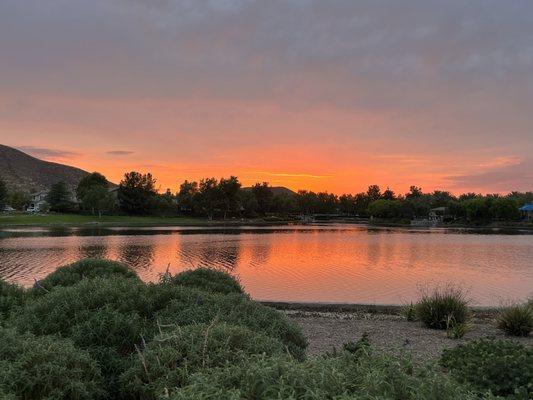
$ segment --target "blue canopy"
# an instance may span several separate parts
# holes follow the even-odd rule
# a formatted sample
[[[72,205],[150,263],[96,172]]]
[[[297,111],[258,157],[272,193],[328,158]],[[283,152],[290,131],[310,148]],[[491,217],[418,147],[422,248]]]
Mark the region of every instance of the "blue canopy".
[[[520,208],[521,211],[533,211],[533,204],[527,204]]]

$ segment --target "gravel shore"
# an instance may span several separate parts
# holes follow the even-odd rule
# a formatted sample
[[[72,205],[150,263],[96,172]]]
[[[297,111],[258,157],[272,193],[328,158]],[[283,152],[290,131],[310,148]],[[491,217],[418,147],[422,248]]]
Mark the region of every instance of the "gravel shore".
[[[408,322],[400,313],[366,312],[358,312],[355,308],[350,312],[326,311],[315,311],[292,309],[283,310],[289,317],[293,321],[302,327],[303,331],[309,342],[308,352],[309,356],[316,356],[333,349],[340,349],[344,343],[357,340],[366,332],[371,342],[379,348],[395,352],[406,351],[410,353],[416,361],[425,361],[438,358],[444,349],[482,337],[489,337],[506,338],[504,334],[495,327],[494,312],[481,311],[474,314],[470,323],[472,329],[461,339],[452,339],[447,337],[444,331],[426,329],[418,322]],[[533,336],[525,338],[512,338],[527,346],[533,346]]]

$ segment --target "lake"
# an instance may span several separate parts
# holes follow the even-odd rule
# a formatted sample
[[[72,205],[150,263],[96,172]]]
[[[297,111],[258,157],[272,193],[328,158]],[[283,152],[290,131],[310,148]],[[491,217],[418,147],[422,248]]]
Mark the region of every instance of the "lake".
[[[533,294],[533,234],[506,234],[468,230],[381,228],[338,224],[334,225],[222,228],[65,228],[58,229],[24,228],[0,230],[0,278],[28,287],[60,266],[85,257],[102,257],[120,261],[129,265],[146,281],[156,281],[167,268],[174,273],[198,266],[213,266],[236,274],[253,298],[260,300],[381,304],[403,304],[414,300],[424,287],[453,283],[467,289],[473,305],[495,306],[511,300],[523,299]]]

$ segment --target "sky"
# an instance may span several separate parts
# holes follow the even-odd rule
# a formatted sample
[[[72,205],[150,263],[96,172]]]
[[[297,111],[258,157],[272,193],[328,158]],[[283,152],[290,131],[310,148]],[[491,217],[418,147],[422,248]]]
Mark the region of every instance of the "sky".
[[[0,142],[44,159],[103,173],[117,183],[125,171],[153,172],[161,188],[177,189],[183,180],[237,175],[245,186],[266,180],[275,186],[339,193],[362,191],[372,183],[403,193],[413,184],[429,190],[488,193],[533,190],[533,2],[529,0],[357,0],[11,0],[0,0]]]

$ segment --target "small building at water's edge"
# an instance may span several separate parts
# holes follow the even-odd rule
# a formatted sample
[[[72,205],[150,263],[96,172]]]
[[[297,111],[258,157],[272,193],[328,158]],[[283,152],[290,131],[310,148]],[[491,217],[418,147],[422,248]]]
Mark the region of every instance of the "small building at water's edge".
[[[521,206],[520,210],[524,219],[529,222],[533,222],[533,203],[529,204],[525,204],[522,208]]]

